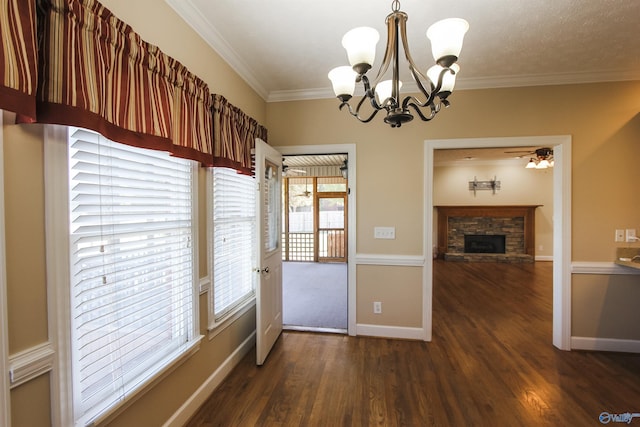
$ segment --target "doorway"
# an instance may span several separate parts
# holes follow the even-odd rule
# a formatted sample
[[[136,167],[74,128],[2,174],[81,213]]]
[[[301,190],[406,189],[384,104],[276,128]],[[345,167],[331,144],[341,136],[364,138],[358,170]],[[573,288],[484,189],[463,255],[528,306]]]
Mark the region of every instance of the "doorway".
[[[423,328],[425,341],[430,341],[432,334],[433,250],[434,234],[433,225],[434,209],[432,185],[433,181],[434,153],[435,149],[510,147],[544,146],[553,148],[555,161],[553,181],[553,201],[554,205],[553,220],[553,335],[552,339],[553,345],[562,350],[571,350],[571,199],[571,137],[567,135],[559,136],[532,137],[425,140],[425,208],[424,241],[426,264],[424,269],[423,286]]]
[[[283,320],[285,329],[341,333],[348,332],[348,257],[348,155],[344,153],[331,154],[285,155],[283,161],[282,257],[283,261]]]

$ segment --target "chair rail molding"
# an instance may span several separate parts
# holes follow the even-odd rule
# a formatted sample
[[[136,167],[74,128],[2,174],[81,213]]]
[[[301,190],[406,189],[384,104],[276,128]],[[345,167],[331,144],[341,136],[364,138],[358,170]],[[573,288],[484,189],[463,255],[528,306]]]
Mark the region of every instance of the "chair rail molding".
[[[9,357],[9,369],[11,388],[14,388],[52,370],[54,362],[55,352],[51,343],[47,342],[14,354]]]

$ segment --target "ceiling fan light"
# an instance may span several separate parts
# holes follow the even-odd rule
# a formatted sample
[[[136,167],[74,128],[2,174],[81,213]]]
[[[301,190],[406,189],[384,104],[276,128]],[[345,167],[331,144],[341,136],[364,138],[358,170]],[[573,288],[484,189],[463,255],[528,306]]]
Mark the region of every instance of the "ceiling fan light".
[[[378,103],[381,104],[387,99],[392,97],[392,84],[393,84],[392,80],[386,80],[378,83],[375,88],[375,92],[377,99]],[[402,81],[398,81],[399,87],[399,90],[402,86]]]
[[[461,52],[464,36],[470,26],[466,20],[459,18],[449,18],[437,22],[431,25],[426,33],[431,42],[433,56],[436,62],[444,66],[449,66],[456,62]]]
[[[349,98],[353,96],[355,88],[357,74],[350,66],[342,66],[332,69],[328,74],[328,78],[331,80],[334,92],[337,97],[345,97]]]
[[[549,162],[545,159],[541,160],[540,160],[536,167],[536,169],[545,169],[549,167],[551,167],[550,166]]]
[[[379,40],[379,35],[378,31],[370,27],[357,27],[347,32],[342,39],[342,46],[346,49],[349,61],[351,65],[358,73],[363,74],[370,69],[374,62],[375,56],[376,45]]]
[[[537,166],[535,161],[532,157],[529,162],[525,167],[525,168],[530,169],[536,168],[536,166]]]

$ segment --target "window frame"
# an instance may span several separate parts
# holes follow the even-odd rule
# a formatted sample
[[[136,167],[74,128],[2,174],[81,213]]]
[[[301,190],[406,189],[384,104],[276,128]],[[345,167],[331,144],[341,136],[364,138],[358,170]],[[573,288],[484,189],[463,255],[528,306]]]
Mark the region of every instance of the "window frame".
[[[220,318],[216,320],[215,306],[214,241],[214,215],[213,211],[214,203],[214,174],[216,167],[212,167],[207,170],[206,188],[207,198],[207,265],[208,263],[207,274],[209,283],[208,308],[208,323],[209,339],[213,338],[246,313],[256,305],[255,282],[254,283],[254,294],[238,304]],[[256,245],[257,231],[255,231],[252,252],[257,255]],[[257,228],[257,213],[254,209],[254,214]]]
[[[57,426],[84,425],[88,422],[102,422],[113,418],[145,393],[160,380],[167,376],[177,366],[198,351],[202,337],[199,332],[199,326],[198,223],[198,163],[189,160],[193,177],[191,190],[192,196],[191,220],[192,224],[192,280],[190,297],[192,306],[190,319],[192,339],[176,353],[166,358],[163,364],[152,376],[141,383],[137,388],[115,404],[89,419],[85,416],[75,420],[74,409],[72,353],[71,286],[70,258],[69,173],[68,158],[70,127],[54,125],[45,125],[44,146],[45,190],[45,213],[49,334],[55,346],[56,351],[52,375],[52,425]]]

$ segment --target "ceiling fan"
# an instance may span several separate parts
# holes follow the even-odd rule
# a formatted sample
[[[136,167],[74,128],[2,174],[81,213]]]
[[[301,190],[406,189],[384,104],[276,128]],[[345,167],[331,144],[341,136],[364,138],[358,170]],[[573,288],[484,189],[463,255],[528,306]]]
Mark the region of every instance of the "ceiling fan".
[[[532,156],[528,163],[525,167],[528,169],[545,169],[551,167],[553,167],[554,163],[553,154],[553,150],[547,147],[544,147],[533,150],[535,151],[505,151],[505,153],[512,154],[521,154],[528,155]]]
[[[308,186],[308,181],[306,177],[305,178],[305,191],[304,191],[301,193],[296,195],[296,197],[310,197],[312,194],[311,190],[310,192]]]
[[[283,163],[282,172],[284,177],[294,177],[306,174],[306,170],[298,169],[293,169],[291,168],[287,165]]]
[[[544,148],[539,148],[532,151],[530,150],[510,151],[506,151],[503,153],[510,154],[515,154],[530,155],[534,155],[539,158],[546,158],[553,155],[553,151],[551,148],[543,147]]]

